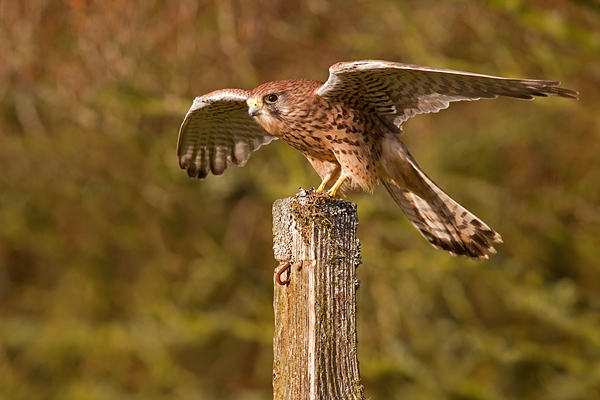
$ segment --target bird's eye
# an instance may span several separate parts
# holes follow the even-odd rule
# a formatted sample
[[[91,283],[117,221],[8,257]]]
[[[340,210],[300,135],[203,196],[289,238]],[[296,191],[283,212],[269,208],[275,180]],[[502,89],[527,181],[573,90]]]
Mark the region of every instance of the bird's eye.
[[[271,104],[276,103],[279,98],[280,97],[276,94],[270,94],[264,97],[266,98],[264,99],[266,103]]]

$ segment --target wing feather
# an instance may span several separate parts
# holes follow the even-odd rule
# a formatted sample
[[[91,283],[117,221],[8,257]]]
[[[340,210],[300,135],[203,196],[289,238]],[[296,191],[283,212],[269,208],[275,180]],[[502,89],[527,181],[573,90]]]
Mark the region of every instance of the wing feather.
[[[578,92],[558,86],[561,82],[545,80],[517,79],[506,78],[406,64],[372,60],[337,63],[329,68],[330,75],[328,80],[317,92],[320,96],[339,99],[355,106],[372,107],[388,121],[399,127],[406,120],[418,114],[437,112],[448,107],[451,102],[467,100],[493,99],[499,96],[530,100],[537,96],[545,97],[551,95],[577,99]]]
[[[177,153],[180,167],[188,172],[189,176],[196,178],[203,179],[211,172],[216,175],[221,175],[231,163],[240,166],[244,166],[253,151],[275,139],[249,117],[246,102],[250,91],[238,89],[224,89],[209,93],[195,99],[181,126],[178,140]]]

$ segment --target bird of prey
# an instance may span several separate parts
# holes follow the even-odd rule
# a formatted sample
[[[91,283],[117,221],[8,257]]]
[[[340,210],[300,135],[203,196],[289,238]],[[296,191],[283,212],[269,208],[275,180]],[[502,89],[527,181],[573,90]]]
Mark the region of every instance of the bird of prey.
[[[512,79],[384,61],[367,60],[337,63],[330,67],[326,83],[305,79],[296,79],[268,82],[252,90],[232,89],[217,90],[195,99],[180,128],[177,151],[180,167],[188,172],[190,177],[203,179],[211,172],[216,175],[222,174],[230,163],[243,167],[253,151],[275,139],[280,139],[302,152],[322,179],[318,191],[327,190],[331,197],[357,187],[370,193],[380,181],[417,230],[436,248],[444,250],[453,255],[478,260],[496,252],[491,242],[503,242],[499,234],[451,198],[422,171],[401,140],[402,123],[416,114],[437,112],[448,107],[451,102],[466,100],[493,99],[500,96],[527,100],[551,95],[577,99],[578,92],[558,86],[559,82],[546,80]]]

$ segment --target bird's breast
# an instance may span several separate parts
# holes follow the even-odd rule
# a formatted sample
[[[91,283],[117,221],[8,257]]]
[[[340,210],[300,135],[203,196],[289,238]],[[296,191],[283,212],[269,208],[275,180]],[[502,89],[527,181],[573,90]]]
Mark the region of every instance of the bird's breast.
[[[335,162],[335,157],[331,149],[330,143],[327,141],[326,137],[331,130],[326,128],[310,126],[305,127],[296,127],[280,132],[280,139],[305,154],[323,161]]]

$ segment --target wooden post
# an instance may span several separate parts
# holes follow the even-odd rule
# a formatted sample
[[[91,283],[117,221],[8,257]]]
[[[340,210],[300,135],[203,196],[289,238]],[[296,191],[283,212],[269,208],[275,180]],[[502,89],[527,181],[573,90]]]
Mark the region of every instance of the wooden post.
[[[356,292],[358,284],[355,271],[360,262],[360,245],[356,235],[357,217],[355,204],[343,200],[330,198],[327,194],[303,190],[294,197],[277,200],[273,207],[274,256],[280,263],[275,272],[274,308],[275,316],[273,387],[275,400],[365,399],[360,379],[357,355],[356,311]]]

